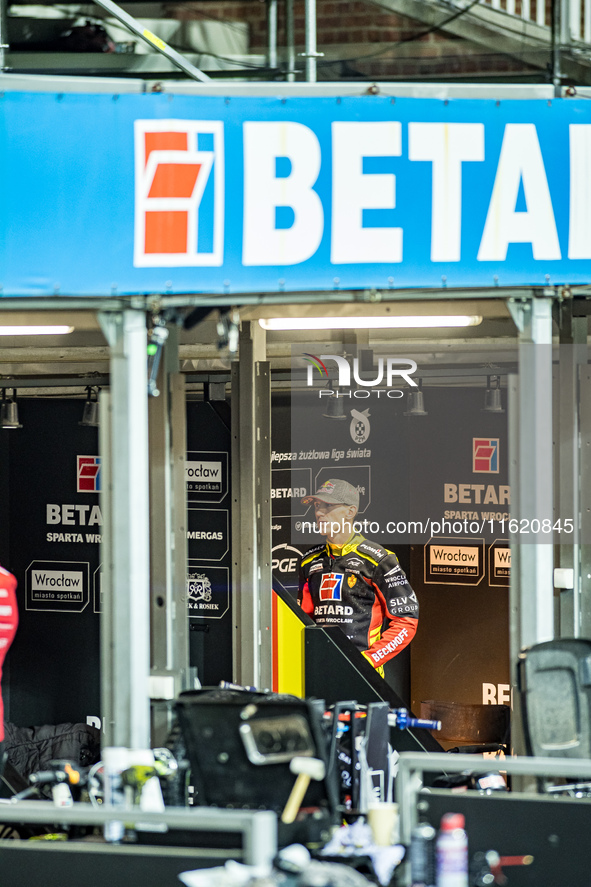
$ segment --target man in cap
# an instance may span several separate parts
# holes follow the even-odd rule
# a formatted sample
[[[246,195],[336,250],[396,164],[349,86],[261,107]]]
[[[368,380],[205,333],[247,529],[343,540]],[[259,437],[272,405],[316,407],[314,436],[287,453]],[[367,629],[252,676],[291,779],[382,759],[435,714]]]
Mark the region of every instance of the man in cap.
[[[354,531],[354,522],[359,506],[359,491],[343,479],[329,479],[313,494],[302,499],[303,504],[313,504],[320,533],[326,536],[326,542],[311,549],[303,555],[300,564],[298,604],[319,626],[338,625],[366,658],[383,677],[382,666],[407,646],[415,635],[418,621],[418,601],[398,561],[396,555]]]

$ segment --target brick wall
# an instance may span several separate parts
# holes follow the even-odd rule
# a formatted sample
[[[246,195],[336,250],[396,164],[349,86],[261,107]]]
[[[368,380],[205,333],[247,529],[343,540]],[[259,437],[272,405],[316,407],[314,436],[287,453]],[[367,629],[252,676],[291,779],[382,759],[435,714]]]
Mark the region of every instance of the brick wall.
[[[517,75],[531,71],[524,63],[503,55],[499,46],[483,47],[441,32],[433,32],[422,36],[427,26],[410,18],[387,11],[374,4],[360,0],[317,0],[317,24],[318,48],[325,53],[325,59],[318,62],[318,80],[349,79],[390,80],[474,76]],[[250,52],[265,54],[267,43],[267,6],[263,0],[204,0],[199,2],[169,7],[169,15],[182,19],[219,19],[226,22],[238,21],[249,23]],[[304,50],[304,0],[294,0],[296,53]],[[278,43],[280,60],[285,42],[284,17],[284,3],[278,2]],[[305,60],[297,59],[298,70],[303,70]],[[400,41],[407,41],[396,47],[386,46]]]

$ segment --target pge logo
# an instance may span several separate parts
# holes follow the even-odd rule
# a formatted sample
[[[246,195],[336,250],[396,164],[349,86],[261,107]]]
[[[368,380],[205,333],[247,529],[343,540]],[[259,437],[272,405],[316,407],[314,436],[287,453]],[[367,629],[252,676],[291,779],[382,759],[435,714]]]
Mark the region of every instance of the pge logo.
[[[473,473],[499,473],[499,464],[498,460],[499,452],[499,439],[493,439],[473,438]]]
[[[97,456],[77,456],[77,492],[99,492],[101,488],[101,457]]]
[[[301,552],[296,548],[287,544],[281,544],[276,546],[272,550],[272,570],[278,573],[284,577],[295,575],[296,579],[298,574],[298,564],[301,557]]]
[[[339,601],[342,599],[341,592],[344,574],[328,573],[323,576],[319,592],[320,600],[334,600]]]
[[[223,122],[219,121],[137,120],[135,124],[135,212],[134,267],[220,266],[223,262],[224,190]]]

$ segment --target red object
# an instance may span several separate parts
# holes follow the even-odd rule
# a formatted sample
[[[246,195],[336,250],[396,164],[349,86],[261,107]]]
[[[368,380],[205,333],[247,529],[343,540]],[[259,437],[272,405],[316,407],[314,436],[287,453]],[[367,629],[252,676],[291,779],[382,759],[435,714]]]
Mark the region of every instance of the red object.
[[[463,814],[457,813],[450,813],[443,816],[441,822],[441,829],[445,831],[451,831],[457,829],[464,829],[465,825],[465,818]]]
[[[11,645],[15,635],[18,623],[18,612],[15,591],[18,583],[12,574],[0,567],[0,688],[1,686],[2,668],[6,654]],[[0,741],[4,740],[4,711],[2,697],[0,691]]]

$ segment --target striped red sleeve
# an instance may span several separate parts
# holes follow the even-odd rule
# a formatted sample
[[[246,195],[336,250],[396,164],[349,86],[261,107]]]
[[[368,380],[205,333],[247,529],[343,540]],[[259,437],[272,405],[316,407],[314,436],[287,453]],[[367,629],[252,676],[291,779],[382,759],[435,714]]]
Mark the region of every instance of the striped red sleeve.
[[[2,666],[6,655],[15,635],[18,623],[18,612],[15,592],[17,583],[15,577],[7,571],[0,567],[0,680],[2,673]],[[0,741],[4,740],[4,713],[2,697],[0,692]]]
[[[14,637],[18,623],[18,615],[15,591],[17,584],[15,577],[7,571],[0,567],[0,666],[5,657],[7,651]]]
[[[392,617],[386,630],[382,635],[365,653],[375,667],[382,665],[400,653],[412,640],[417,630],[418,620],[414,617]]]

